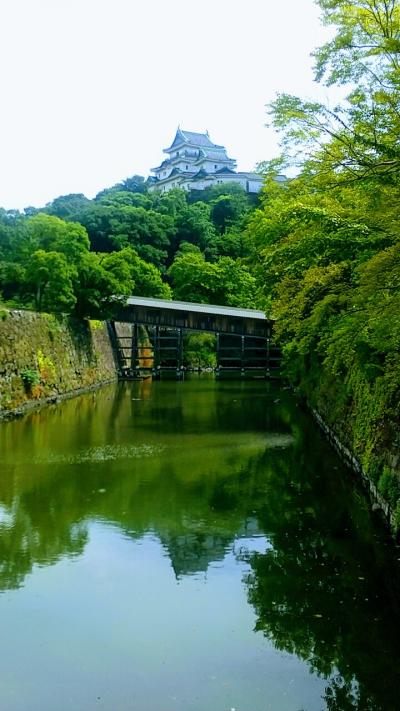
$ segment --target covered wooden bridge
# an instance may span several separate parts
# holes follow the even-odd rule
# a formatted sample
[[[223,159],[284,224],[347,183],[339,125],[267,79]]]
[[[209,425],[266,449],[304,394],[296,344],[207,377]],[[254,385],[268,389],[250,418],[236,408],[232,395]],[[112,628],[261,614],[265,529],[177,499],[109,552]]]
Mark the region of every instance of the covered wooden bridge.
[[[217,373],[238,373],[242,375],[259,373],[268,376],[279,371],[280,351],[272,342],[272,322],[262,311],[257,310],[188,302],[166,300],[132,296],[121,309],[115,320],[109,324],[110,332],[118,357],[121,376],[130,377],[137,375],[143,371],[150,371],[155,375],[168,370],[180,375],[184,371],[183,348],[183,336],[185,331],[209,332],[216,334]],[[130,329],[125,326],[131,324]]]

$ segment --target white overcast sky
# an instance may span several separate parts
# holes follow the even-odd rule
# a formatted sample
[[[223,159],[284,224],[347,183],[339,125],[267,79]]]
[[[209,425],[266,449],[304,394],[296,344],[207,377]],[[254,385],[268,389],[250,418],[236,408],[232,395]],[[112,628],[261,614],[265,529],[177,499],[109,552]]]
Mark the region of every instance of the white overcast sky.
[[[290,92],[304,97],[325,96],[326,91],[313,83],[311,51],[328,38],[327,30],[321,26],[313,0],[0,0],[0,63],[2,106],[0,117],[0,207],[42,206],[58,195],[76,192],[92,197],[98,191],[136,173],[145,175],[163,159],[162,149],[171,143],[178,123],[185,130],[209,131],[211,139],[226,146],[230,156],[237,159],[239,170],[252,169],[257,162],[277,155],[277,137],[266,126],[265,104],[278,92]]]

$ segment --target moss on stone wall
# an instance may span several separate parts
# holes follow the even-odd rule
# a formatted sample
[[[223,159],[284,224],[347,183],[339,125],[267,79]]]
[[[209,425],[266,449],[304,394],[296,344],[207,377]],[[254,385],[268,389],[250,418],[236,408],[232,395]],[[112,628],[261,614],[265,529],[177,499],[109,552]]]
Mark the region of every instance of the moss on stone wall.
[[[326,431],[340,452],[356,472],[360,473],[373,499],[383,510],[395,535],[400,537],[400,449],[398,395],[398,362],[395,371],[388,366],[383,374],[369,381],[364,376],[358,365],[356,361],[343,378],[333,377],[329,371],[322,368],[316,373],[312,371],[304,378],[298,390],[312,408],[320,417]]]
[[[36,403],[61,396],[74,391],[91,387],[116,378],[116,370],[114,358],[108,335],[106,323],[102,322],[79,321],[72,318],[19,310],[6,310],[0,320],[0,416],[19,410]]]

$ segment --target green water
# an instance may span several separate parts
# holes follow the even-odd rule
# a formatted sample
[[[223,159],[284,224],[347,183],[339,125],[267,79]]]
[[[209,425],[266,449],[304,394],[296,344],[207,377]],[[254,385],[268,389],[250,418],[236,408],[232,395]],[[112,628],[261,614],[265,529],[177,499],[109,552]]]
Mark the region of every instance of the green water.
[[[292,395],[261,382],[215,382],[211,379],[195,379],[183,383],[146,381],[112,386],[0,425],[0,711],[310,711],[396,711],[400,710],[399,642],[399,551],[387,538],[379,522],[372,521],[363,495]]]

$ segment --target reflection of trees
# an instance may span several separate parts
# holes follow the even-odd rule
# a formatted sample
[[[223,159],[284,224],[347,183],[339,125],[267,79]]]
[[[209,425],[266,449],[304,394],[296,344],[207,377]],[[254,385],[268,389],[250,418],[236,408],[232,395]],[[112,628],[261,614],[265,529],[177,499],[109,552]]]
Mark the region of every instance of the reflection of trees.
[[[398,707],[398,692],[400,680],[398,646],[400,628],[398,604],[400,587],[395,562],[386,548],[375,539],[369,516],[361,499],[351,486],[335,481],[337,474],[330,468],[334,459],[321,460],[322,451],[308,447],[307,459],[299,450],[292,451],[292,461],[286,456],[275,462],[276,469],[269,473],[264,506],[258,522],[269,532],[274,547],[263,554],[252,554],[249,560],[251,570],[247,578],[249,598],[257,614],[256,629],[262,631],[278,649],[293,653],[308,662],[312,670],[330,679],[326,691],[326,704],[329,711],[395,711]]]
[[[35,564],[52,564],[64,555],[76,555],[83,551],[87,539],[86,520],[99,519],[116,524],[127,534],[136,539],[151,531],[157,534],[170,555],[172,565],[177,576],[205,570],[211,562],[222,559],[235,537],[245,533],[246,516],[253,506],[253,495],[258,493],[250,485],[251,460],[256,455],[243,452],[231,463],[219,457],[208,471],[197,469],[189,479],[180,471],[161,459],[139,459],[134,469],[131,461],[118,462],[118,470],[113,470],[113,463],[84,464],[73,466],[62,463],[49,467],[48,477],[42,475],[37,481],[25,481],[26,487],[8,503],[7,509],[10,513],[7,528],[0,528],[0,588],[5,589],[19,586]]]
[[[193,459],[193,447],[198,447],[201,435],[197,432],[206,430],[206,422],[215,420],[216,394],[200,387],[195,402],[185,402],[178,384],[172,382],[150,399],[140,383],[137,389],[113,387],[64,403],[58,408],[37,412],[21,421],[7,424],[0,434],[4,474],[0,481],[0,502],[9,513],[8,527],[0,530],[0,586],[4,589],[20,585],[35,563],[51,564],[64,555],[81,554],[87,539],[86,520],[96,518],[116,524],[129,536],[139,538],[150,531],[156,533],[170,556],[172,566],[177,576],[206,570],[211,562],[222,559],[235,537],[245,534],[245,523],[261,492],[254,481],[255,462],[265,457],[265,437],[261,436],[249,445],[243,435],[238,445],[225,447],[225,434],[211,431],[199,456]],[[128,455],[105,461],[79,461],[79,453],[98,448],[107,441],[121,448],[156,444],[165,421],[167,456],[162,449],[153,456],[133,458]],[[183,435],[178,442],[173,432],[176,426]],[[229,425],[235,427],[235,414]]]
[[[345,681],[342,677],[338,675],[331,680],[327,687],[325,695],[325,699],[328,711],[380,711],[378,710],[389,707],[376,706],[376,698],[372,695],[368,695],[366,690],[353,681]]]
[[[23,583],[25,578],[32,570],[34,565],[47,565],[55,563],[64,555],[78,555],[83,552],[88,537],[86,528],[83,524],[71,525],[71,520],[52,522],[51,516],[47,518],[45,524],[38,525],[31,516],[31,511],[27,511],[24,507],[17,507],[11,525],[0,529],[0,591],[20,587]]]

